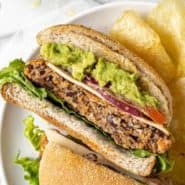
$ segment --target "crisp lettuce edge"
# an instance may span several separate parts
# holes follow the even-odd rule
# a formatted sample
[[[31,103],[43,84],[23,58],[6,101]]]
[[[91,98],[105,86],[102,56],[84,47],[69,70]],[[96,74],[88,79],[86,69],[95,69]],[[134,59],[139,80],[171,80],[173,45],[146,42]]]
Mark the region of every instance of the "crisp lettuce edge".
[[[38,157],[34,158],[28,157],[24,157],[20,156],[20,152],[19,151],[14,161],[15,164],[19,165],[23,168],[24,172],[24,178],[29,184],[30,185],[39,185],[39,173],[40,157],[38,153]],[[23,120],[24,126],[24,135],[29,141],[35,150],[39,152],[41,145],[41,139],[42,135],[44,132],[38,128],[39,127],[34,124],[34,117],[30,115]]]

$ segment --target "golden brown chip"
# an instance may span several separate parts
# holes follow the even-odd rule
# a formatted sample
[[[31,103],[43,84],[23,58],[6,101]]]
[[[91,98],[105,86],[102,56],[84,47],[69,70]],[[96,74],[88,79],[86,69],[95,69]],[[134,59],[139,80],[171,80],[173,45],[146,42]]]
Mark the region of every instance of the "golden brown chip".
[[[170,89],[173,97],[174,109],[174,115],[173,120],[171,126],[171,131],[173,135],[175,138],[175,143],[170,151],[170,157],[175,161],[175,165],[173,171],[167,175],[171,177],[172,177],[173,180],[175,185],[181,185],[185,184],[185,177],[184,179],[185,169],[184,165],[185,163],[185,150],[184,152],[185,144],[185,77],[179,79],[175,82],[170,85]]]
[[[134,11],[125,11],[122,15],[116,22],[113,26],[111,30],[110,34],[113,39],[117,40],[128,48],[135,52],[147,62],[163,77],[166,82],[169,82],[175,75],[175,67],[172,61],[161,43],[161,41],[157,33]]]
[[[159,35],[163,44],[165,47],[168,53],[178,67],[177,75],[178,77],[183,76],[185,76],[185,59],[184,61],[185,55],[185,26],[184,22],[185,14],[185,1],[183,0],[162,0],[158,5],[156,8],[154,8],[147,18],[147,21],[151,26]]]

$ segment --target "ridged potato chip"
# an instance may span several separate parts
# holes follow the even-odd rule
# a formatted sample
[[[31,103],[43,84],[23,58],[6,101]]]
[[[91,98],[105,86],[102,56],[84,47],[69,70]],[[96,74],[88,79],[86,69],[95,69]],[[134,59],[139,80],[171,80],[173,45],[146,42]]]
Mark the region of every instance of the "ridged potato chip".
[[[177,73],[177,77],[180,77],[185,76],[185,20],[185,1],[183,0],[162,0],[158,5],[156,8],[154,8],[147,18],[147,21],[150,25],[159,35],[163,44],[165,47],[168,53],[178,67]]]
[[[160,75],[166,82],[168,82],[174,78],[175,74],[175,66],[161,43],[161,41],[157,33],[134,11],[128,10],[129,11],[125,11],[112,27],[110,34],[113,39],[117,40],[128,48],[133,51],[137,54],[152,66]]]
[[[184,112],[185,108],[185,77],[181,78],[180,78],[175,82],[170,84],[169,88],[170,88],[173,99],[174,114],[173,119],[170,130],[175,138],[175,143],[169,153],[171,158],[175,161],[175,164],[172,172],[171,172],[167,175],[172,178],[174,182],[174,185],[181,185],[185,184],[185,177],[184,179],[185,171],[185,166],[184,168],[185,162],[185,116]]]

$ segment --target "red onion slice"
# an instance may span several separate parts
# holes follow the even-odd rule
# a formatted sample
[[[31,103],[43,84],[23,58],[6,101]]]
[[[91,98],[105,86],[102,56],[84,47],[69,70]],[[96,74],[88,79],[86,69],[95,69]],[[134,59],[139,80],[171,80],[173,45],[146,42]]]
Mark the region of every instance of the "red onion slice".
[[[89,76],[86,76],[85,78],[85,82],[90,83],[96,85],[98,85],[98,81],[97,81],[93,78]]]
[[[118,108],[133,115],[140,117],[145,117],[143,113],[136,108],[124,102],[117,99],[116,97],[109,94],[102,89],[98,86],[98,82],[94,79],[90,77],[86,77],[85,82],[88,83],[92,84],[96,91],[98,91],[101,95],[103,97],[112,104],[116,106]]]
[[[117,99],[113,96],[112,96],[101,90],[98,90],[99,93],[107,100],[120,109],[133,115],[140,117],[144,117],[143,113],[141,112],[137,109],[136,108],[129,105]]]

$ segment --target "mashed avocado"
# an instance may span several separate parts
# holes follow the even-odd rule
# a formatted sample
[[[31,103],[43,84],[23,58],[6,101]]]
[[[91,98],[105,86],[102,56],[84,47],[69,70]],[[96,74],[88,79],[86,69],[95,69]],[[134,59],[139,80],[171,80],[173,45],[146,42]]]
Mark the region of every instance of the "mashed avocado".
[[[98,81],[100,86],[102,87],[106,85],[108,83],[110,83],[110,88],[113,92],[118,94],[123,95],[129,100],[131,100],[143,106],[143,105],[148,104],[153,106],[157,106],[158,101],[153,97],[146,93],[140,92],[140,91],[136,84],[137,78],[136,74],[130,74],[130,73],[123,70],[116,64],[109,62],[102,58],[99,58],[97,63],[93,71],[92,72],[92,76]]]
[[[137,78],[136,74],[131,74],[121,69],[118,65],[106,60],[102,58],[97,59],[93,53],[91,52],[84,51],[79,48],[70,45],[53,43],[47,43],[42,46],[40,52],[42,56],[50,62],[57,66],[61,66],[63,68],[70,68],[73,77],[78,80],[82,81],[87,73],[93,76],[98,82],[101,87],[102,87],[109,83],[111,91],[120,95],[125,96],[128,100],[132,100],[142,106],[147,105],[158,107],[158,100],[154,97],[145,92],[143,92],[138,88],[137,83]]]
[[[41,55],[55,65],[60,66],[64,68],[66,68],[70,67],[72,70],[72,75],[75,79],[80,80],[80,81],[84,79],[85,75],[85,72],[88,72],[96,61],[95,58],[94,54],[90,52],[82,51],[81,49],[74,47],[70,45],[60,44],[51,43],[47,43],[42,46],[40,51]]]

